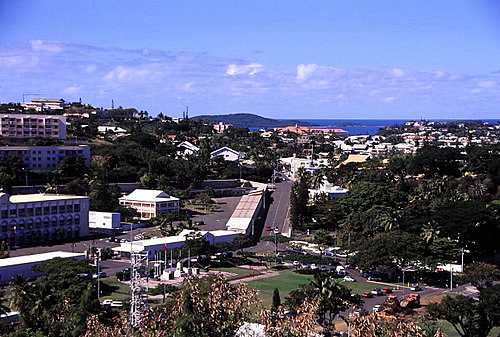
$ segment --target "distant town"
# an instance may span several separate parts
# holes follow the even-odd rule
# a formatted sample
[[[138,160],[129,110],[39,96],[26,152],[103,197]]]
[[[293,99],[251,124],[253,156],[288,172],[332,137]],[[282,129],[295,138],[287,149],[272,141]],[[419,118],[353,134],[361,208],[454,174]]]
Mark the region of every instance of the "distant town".
[[[499,247],[495,239],[500,236],[500,125],[479,121],[437,121],[417,120],[380,128],[376,135],[351,134],[341,127],[318,126],[296,121],[276,121],[245,113],[230,118],[269,124],[257,130],[204,116],[191,118],[188,106],[179,118],[120,106],[109,109],[97,108],[86,102],[67,102],[61,98],[38,97],[22,103],[1,103],[0,107],[0,335],[12,336],[348,336],[352,330],[385,322],[387,335],[395,335],[399,329],[419,332],[414,336],[488,336],[499,333],[500,292]]]

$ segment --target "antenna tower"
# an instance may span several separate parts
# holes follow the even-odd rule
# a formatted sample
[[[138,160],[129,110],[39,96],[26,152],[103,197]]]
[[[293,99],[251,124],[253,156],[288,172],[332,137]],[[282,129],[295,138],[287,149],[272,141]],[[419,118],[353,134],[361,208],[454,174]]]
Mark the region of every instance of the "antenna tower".
[[[130,242],[131,246],[131,268],[130,281],[131,279],[130,288],[131,293],[130,312],[130,328],[132,332],[141,322],[147,310],[148,294],[148,252],[135,252],[133,248],[133,240],[132,227],[130,230],[131,234],[131,238]],[[146,275],[142,275],[145,270]]]

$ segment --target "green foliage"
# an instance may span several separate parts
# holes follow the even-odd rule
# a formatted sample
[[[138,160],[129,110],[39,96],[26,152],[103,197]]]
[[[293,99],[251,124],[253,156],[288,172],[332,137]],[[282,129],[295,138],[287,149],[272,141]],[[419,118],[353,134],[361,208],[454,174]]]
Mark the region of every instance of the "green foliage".
[[[440,303],[430,303],[427,308],[427,312],[430,317],[434,319],[442,319],[451,323],[460,336],[465,337],[471,336],[486,337],[492,328],[500,323],[500,285],[496,285],[482,290],[478,301],[470,297],[460,295],[453,297],[449,296],[445,296]]]
[[[34,266],[33,270],[47,274],[38,278],[34,281],[28,281],[22,277],[18,277],[11,283],[12,293],[12,307],[20,312],[20,319],[23,324],[17,334],[43,334],[49,336],[82,336],[86,329],[86,321],[89,316],[95,314],[104,314],[103,310],[98,302],[95,281],[78,277],[82,273],[91,273],[93,268],[83,261],[78,261],[74,259],[59,259],[55,258]]]
[[[356,300],[352,297],[349,289],[342,285],[337,283],[333,277],[324,273],[317,273],[309,284],[304,285],[300,285],[298,289],[290,292],[290,297],[286,299],[285,305],[293,312],[307,299],[317,301],[319,305],[318,314],[318,322],[323,326],[329,326],[333,318],[340,312],[347,309],[350,303]]]
[[[300,230],[308,219],[309,217],[308,211],[307,204],[309,197],[307,178],[303,175],[299,180],[294,183],[291,190],[290,205],[291,205],[290,212],[290,221],[294,227]]]
[[[281,299],[280,295],[279,290],[278,288],[275,288],[273,294],[271,311],[275,312],[281,305]]]

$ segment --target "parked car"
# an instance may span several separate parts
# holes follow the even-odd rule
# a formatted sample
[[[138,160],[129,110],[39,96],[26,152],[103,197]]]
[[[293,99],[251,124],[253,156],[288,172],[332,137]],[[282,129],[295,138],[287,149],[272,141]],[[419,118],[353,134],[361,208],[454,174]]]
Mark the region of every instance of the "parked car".
[[[93,280],[94,279],[97,279],[98,277],[101,278],[107,277],[107,276],[106,272],[102,271],[98,272],[100,273],[96,273],[92,275]]]
[[[365,292],[360,296],[367,298],[372,298],[373,296],[374,295],[370,292]]]
[[[374,281],[381,281],[381,278],[377,276],[371,276],[367,278],[369,279],[367,280]]]
[[[371,293],[374,295],[379,296],[385,295],[384,294],[380,288],[375,288],[374,291],[373,289]]]
[[[325,266],[323,265],[318,268],[322,271],[326,271],[329,269]]]
[[[111,305],[109,306],[114,307],[122,307],[123,305],[122,301],[112,301]]]
[[[382,291],[384,294],[388,294],[392,293],[392,288],[391,288],[385,287],[387,288],[383,288]]]
[[[305,263],[303,263],[299,266],[303,269],[309,269],[309,265]]]
[[[422,289],[418,284],[417,285],[413,285],[410,289],[412,291],[421,291]]]
[[[310,268],[312,269],[310,270],[317,270],[318,268],[319,267],[315,264],[311,264]]]
[[[103,300],[101,303],[102,306],[110,306],[112,304],[113,300],[109,299],[105,299],[107,300]]]
[[[265,228],[266,231],[271,231],[271,229],[272,229],[270,225],[266,225]]]
[[[349,277],[348,275],[344,277],[344,281],[349,282],[355,282],[355,278],[354,280],[350,275]]]
[[[293,266],[299,266],[302,264],[298,261],[293,261]]]
[[[275,262],[277,264],[283,264],[283,261],[280,259],[276,259]]]
[[[205,225],[204,221],[200,220],[201,221],[196,221],[195,220],[194,225],[197,226]]]
[[[381,305],[378,304],[373,307],[373,312],[380,312],[382,309]]]

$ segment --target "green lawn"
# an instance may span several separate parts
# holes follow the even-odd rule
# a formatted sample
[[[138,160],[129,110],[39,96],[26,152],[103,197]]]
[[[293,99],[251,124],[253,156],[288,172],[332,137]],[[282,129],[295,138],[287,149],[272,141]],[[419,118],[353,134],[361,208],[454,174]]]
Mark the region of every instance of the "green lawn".
[[[438,321],[438,325],[442,330],[448,337],[460,337],[460,336],[453,326],[448,322],[446,321]],[[500,327],[496,327],[492,329],[488,335],[490,337],[500,336]]]
[[[360,295],[365,292],[372,291],[376,286],[371,284],[367,284],[358,282],[345,282],[342,278],[338,278],[337,277],[336,282],[341,284],[345,286],[350,289],[352,293],[355,293]]]
[[[259,272],[255,270],[249,270],[251,269],[233,267],[229,267],[227,268],[212,268],[211,270],[215,271],[226,272],[232,273],[237,275],[238,276],[227,278],[229,279],[233,279],[237,277],[244,277],[258,274]]]
[[[130,289],[129,285],[124,283],[118,282],[115,276],[105,278],[101,279],[101,282],[106,284],[101,287],[103,292],[106,286],[108,286],[115,289],[111,294],[106,294],[105,296],[101,296],[101,301],[105,299],[121,300],[125,300],[130,299]]]
[[[280,272],[280,275],[273,277],[256,280],[248,283],[248,287],[251,288],[264,291],[273,292],[277,287],[282,295],[286,294],[288,295],[290,291],[297,289],[300,284],[304,284],[310,282],[308,281],[314,277],[311,275],[305,275],[296,273],[291,270],[285,270]]]

